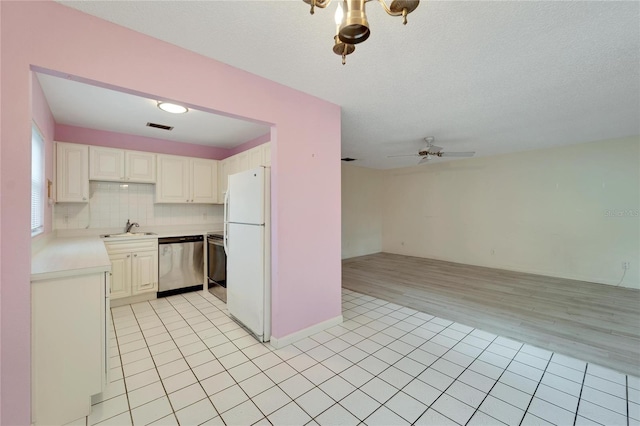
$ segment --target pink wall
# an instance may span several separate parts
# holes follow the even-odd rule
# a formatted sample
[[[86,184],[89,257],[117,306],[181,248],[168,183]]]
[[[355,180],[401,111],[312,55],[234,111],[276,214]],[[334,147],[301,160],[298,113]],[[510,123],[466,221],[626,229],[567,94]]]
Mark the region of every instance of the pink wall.
[[[109,147],[184,156],[213,159],[223,159],[232,155],[230,149],[221,148],[195,144],[183,143],[160,139],[113,132],[66,125],[55,124],[55,141],[76,143]]]
[[[36,73],[32,73],[32,117],[42,134],[45,144],[45,175],[48,180],[54,181],[53,172],[53,145],[55,130],[55,122],[41,86],[35,74]],[[52,229],[52,219],[53,207],[46,202],[44,209],[45,209],[44,220],[44,233],[35,238],[41,238],[50,233]]]
[[[30,65],[58,71],[158,97],[178,100],[210,110],[273,124],[271,138],[272,145],[273,289],[273,336],[280,339],[299,330],[340,315],[341,272],[340,249],[340,107],[174,46],[81,13],[51,1],[35,2],[0,2],[1,72],[0,206],[0,240],[1,346],[1,425],[28,425],[30,417],[30,288],[29,284],[30,254],[29,216],[30,204]],[[251,93],[251,97],[238,96],[237,87],[244,93]],[[174,75],[189,75],[190,79],[174,79]]]

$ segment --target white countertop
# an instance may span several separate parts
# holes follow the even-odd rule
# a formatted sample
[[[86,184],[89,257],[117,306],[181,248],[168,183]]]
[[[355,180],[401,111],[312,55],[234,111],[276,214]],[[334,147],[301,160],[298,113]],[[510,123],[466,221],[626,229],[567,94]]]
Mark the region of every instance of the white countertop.
[[[54,235],[49,236],[33,255],[31,265],[31,281],[36,281],[63,277],[111,271],[111,264],[104,243],[153,239],[166,237],[196,235],[205,235],[210,232],[220,232],[222,225],[215,225],[145,228],[135,228],[134,232],[154,232],[158,235],[141,235],[105,238],[99,238],[101,234],[119,233],[123,230],[103,229],[92,229],[68,231],[59,231]]]
[[[95,273],[111,271],[111,263],[102,239],[98,237],[73,237],[71,238],[53,238],[40,250],[32,257],[31,268],[31,282],[35,281]]]

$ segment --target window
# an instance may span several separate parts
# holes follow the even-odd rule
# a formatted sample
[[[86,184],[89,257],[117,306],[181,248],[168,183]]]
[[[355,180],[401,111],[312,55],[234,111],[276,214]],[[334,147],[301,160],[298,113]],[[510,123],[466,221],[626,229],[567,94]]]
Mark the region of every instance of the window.
[[[35,124],[32,125],[32,167],[31,174],[32,178],[31,191],[31,235],[34,236],[43,232],[44,228],[44,215],[45,179],[44,172],[45,154],[44,141],[42,136]]]

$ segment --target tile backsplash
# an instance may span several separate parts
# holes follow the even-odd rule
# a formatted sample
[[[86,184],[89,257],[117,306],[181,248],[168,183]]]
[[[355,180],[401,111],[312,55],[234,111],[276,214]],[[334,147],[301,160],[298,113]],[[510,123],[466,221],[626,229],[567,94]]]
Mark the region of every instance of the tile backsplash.
[[[90,199],[88,204],[74,203],[59,203],[54,206],[53,229],[75,229],[124,227],[128,219],[139,223],[142,228],[157,225],[185,225],[218,224],[223,222],[223,206],[206,204],[154,204],[155,185],[144,184],[90,181]]]

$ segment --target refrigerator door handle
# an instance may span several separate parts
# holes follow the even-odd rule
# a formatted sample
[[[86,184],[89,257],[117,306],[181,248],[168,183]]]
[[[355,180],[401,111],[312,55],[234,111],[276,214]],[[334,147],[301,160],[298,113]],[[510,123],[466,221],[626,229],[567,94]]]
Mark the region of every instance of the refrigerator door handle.
[[[229,189],[228,187],[226,193],[225,191],[224,201],[223,218],[224,222],[223,239],[223,247],[226,255],[228,255],[228,224],[227,220],[228,212],[227,214],[228,209],[229,195]]]

